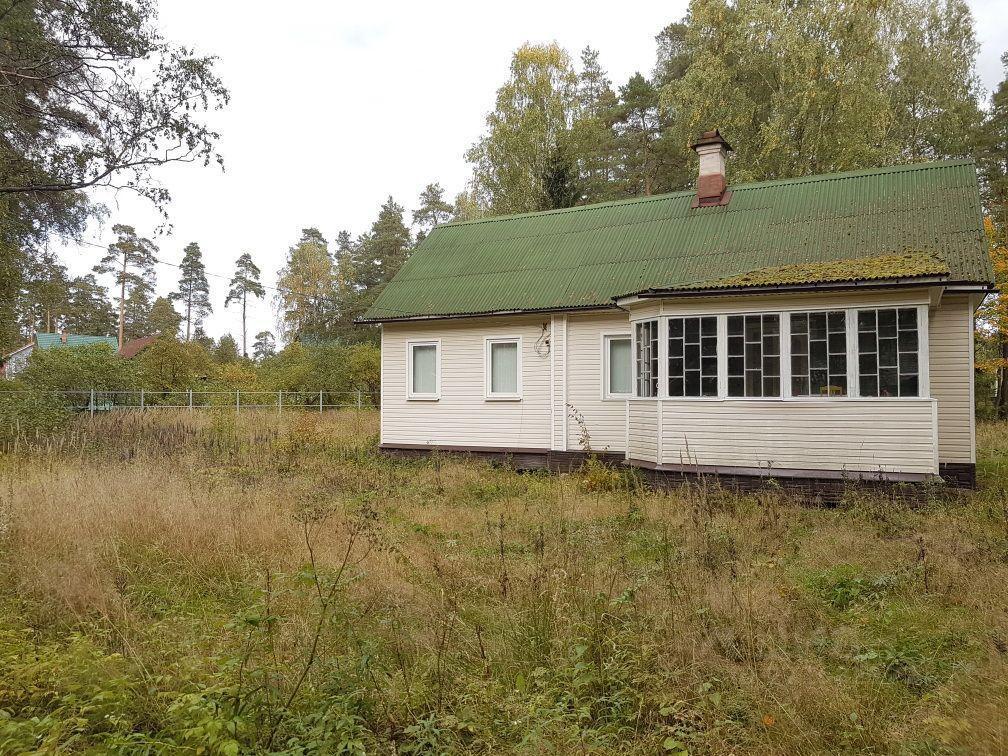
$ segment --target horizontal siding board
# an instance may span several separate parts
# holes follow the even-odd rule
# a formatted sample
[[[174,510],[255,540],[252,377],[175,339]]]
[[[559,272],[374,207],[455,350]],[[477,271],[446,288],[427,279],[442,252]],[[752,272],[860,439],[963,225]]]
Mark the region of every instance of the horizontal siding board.
[[[933,473],[934,444],[931,400],[911,401],[851,401],[827,403],[720,401],[716,402],[664,401],[662,409],[662,464],[679,464],[800,469]],[[631,413],[630,437],[652,433],[653,422],[642,422],[646,416],[642,409]]]
[[[548,448],[550,444],[550,360],[536,354],[534,345],[542,334],[542,317],[522,317],[473,319],[384,325],[382,331],[382,402],[381,441],[386,445],[405,444],[454,445],[528,448]],[[485,401],[484,396],[484,341],[486,337],[522,336],[522,381],[523,397],[521,401]],[[406,346],[409,340],[434,340],[441,341],[441,398],[437,401],[407,401]]]
[[[929,320],[930,370],[931,394],[938,402],[938,449],[940,462],[971,463],[975,461],[973,430],[974,417],[971,388],[972,379],[971,354],[972,308],[968,297],[961,295],[945,295],[938,307],[931,311]]]
[[[567,401],[581,413],[590,436],[592,451],[624,452],[625,444],[626,409],[624,401],[602,399],[603,379],[602,335],[608,333],[630,333],[630,326],[626,314],[621,311],[616,313],[576,314],[568,315],[566,361]],[[580,429],[569,413],[565,413],[569,449],[579,450],[578,442]]]

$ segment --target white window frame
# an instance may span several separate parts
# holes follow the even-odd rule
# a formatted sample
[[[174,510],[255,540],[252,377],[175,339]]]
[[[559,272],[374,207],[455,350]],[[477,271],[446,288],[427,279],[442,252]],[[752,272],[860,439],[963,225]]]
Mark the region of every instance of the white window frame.
[[[633,397],[634,387],[634,341],[632,331],[620,331],[618,332],[604,332],[600,334],[601,363],[600,398],[604,401],[623,401]],[[630,344],[630,391],[625,393],[616,393],[611,391],[609,383],[610,373],[610,352],[609,345],[612,340],[628,340]]]
[[[667,398],[667,385],[663,386],[663,379],[667,384],[667,367],[663,367],[662,362],[668,351],[663,347],[664,336],[667,332],[667,318],[655,315],[640,318],[631,322],[632,329],[631,333],[632,343],[631,366],[632,392],[629,398],[650,401],[654,401]],[[657,390],[655,396],[640,396],[639,391],[639,383],[637,373],[637,357],[638,351],[637,328],[639,324],[653,321],[656,323],[657,335]]]
[[[863,401],[898,402],[932,400],[930,381],[930,305],[917,302],[899,303],[882,302],[853,305],[835,303],[794,307],[772,307],[725,312],[685,310],[638,317],[631,320],[633,394],[630,398],[647,400],[654,399],[683,402],[711,401],[772,402],[830,402]],[[859,390],[857,335],[857,311],[863,310],[911,308],[917,308],[918,352],[918,396],[862,397]],[[848,393],[843,396],[793,396],[791,390],[790,317],[791,313],[805,313],[844,310],[846,323]],[[729,315],[744,315],[748,314],[778,314],[780,319],[780,368],[781,394],[773,397],[734,397],[727,394],[727,319]],[[714,315],[718,320],[718,397],[672,397],[668,395],[668,363],[667,344],[668,324],[669,318],[702,317]],[[657,319],[659,336],[658,393],[657,397],[638,397],[636,374],[636,323]]]
[[[411,401],[438,401],[441,396],[441,340],[408,340],[406,346],[406,365],[407,399]],[[413,347],[425,347],[427,346],[435,346],[435,391],[431,393],[418,393],[413,390]]]
[[[659,366],[659,397],[665,400],[702,401],[718,401],[727,397],[727,359],[722,360],[722,354],[727,347],[726,332],[726,318],[719,314],[681,314],[677,313],[663,316],[659,325],[659,332],[663,339],[662,361]],[[669,345],[670,333],[669,324],[671,320],[691,318],[704,318],[712,316],[715,320],[717,343],[715,356],[717,363],[715,375],[717,380],[717,391],[714,395],[700,396],[672,396],[669,392]],[[721,385],[724,377],[724,386]]]
[[[521,401],[523,392],[522,372],[523,374],[522,338],[519,334],[512,336],[505,336],[485,337],[484,342],[484,401]],[[500,343],[515,343],[517,347],[517,378],[516,383],[517,391],[513,393],[492,392],[492,370],[491,361],[492,345]]]

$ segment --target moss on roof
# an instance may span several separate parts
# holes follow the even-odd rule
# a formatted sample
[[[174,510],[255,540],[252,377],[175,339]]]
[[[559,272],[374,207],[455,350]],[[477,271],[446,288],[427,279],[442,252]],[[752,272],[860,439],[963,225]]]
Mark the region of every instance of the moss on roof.
[[[950,268],[946,262],[933,253],[918,251],[907,251],[903,253],[761,268],[741,275],[717,279],[701,283],[680,285],[672,288],[676,290],[696,290],[723,289],[882,280],[890,280],[950,275]]]

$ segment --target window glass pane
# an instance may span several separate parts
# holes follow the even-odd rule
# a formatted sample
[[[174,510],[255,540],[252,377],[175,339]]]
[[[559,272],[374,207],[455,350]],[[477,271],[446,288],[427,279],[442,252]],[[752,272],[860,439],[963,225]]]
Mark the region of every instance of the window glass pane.
[[[729,316],[729,333],[742,331],[742,336],[728,336],[728,396],[748,397],[780,396],[780,320],[777,314]]]
[[[658,392],[658,320],[652,320],[635,323],[635,342],[634,371],[636,386],[636,395],[640,397],[656,397]]]
[[[627,338],[610,338],[609,343],[608,362],[609,394],[628,394],[632,391],[631,380],[631,340]]]
[[[792,382],[792,395],[797,396],[842,396],[846,394],[846,314],[843,310],[825,312],[797,313],[791,314],[792,334],[791,338],[792,350],[791,362]],[[803,327],[807,321],[808,329]]]
[[[412,350],[412,394],[435,394],[437,390],[436,385],[436,355],[437,349],[436,345],[413,345]]]
[[[860,391],[863,396],[919,396],[918,355],[919,343],[916,308],[891,308],[875,310],[862,310],[858,312],[859,334],[858,340],[859,352],[858,366]]]
[[[717,317],[699,317],[669,318],[668,361],[669,397],[717,396]]]
[[[491,370],[491,394],[516,394],[518,390],[518,346],[516,342],[491,342],[490,352]]]

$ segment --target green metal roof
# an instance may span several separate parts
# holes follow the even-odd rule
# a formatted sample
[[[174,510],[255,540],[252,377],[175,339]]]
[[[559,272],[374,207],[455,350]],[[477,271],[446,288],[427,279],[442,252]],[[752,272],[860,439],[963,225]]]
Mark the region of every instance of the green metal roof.
[[[907,255],[924,254],[930,262],[925,274],[939,272],[953,282],[988,283],[993,277],[983,230],[979,190],[974,162],[962,160],[910,165],[733,186],[728,205],[691,209],[692,191],[437,226],[379,295],[361,320],[372,321],[530,310],[552,310],[611,306],[614,297],[651,289],[710,288],[710,282],[724,281],[775,268],[792,268],[789,283],[805,265],[876,258],[876,265],[842,265],[851,280],[899,278],[906,273]]]
[[[104,336],[95,336],[71,334],[67,334],[65,344],[62,339],[62,334],[58,333],[35,333],[36,346],[41,349],[71,347],[79,346],[96,343],[106,343],[115,351],[118,347],[118,342],[116,337]]]

